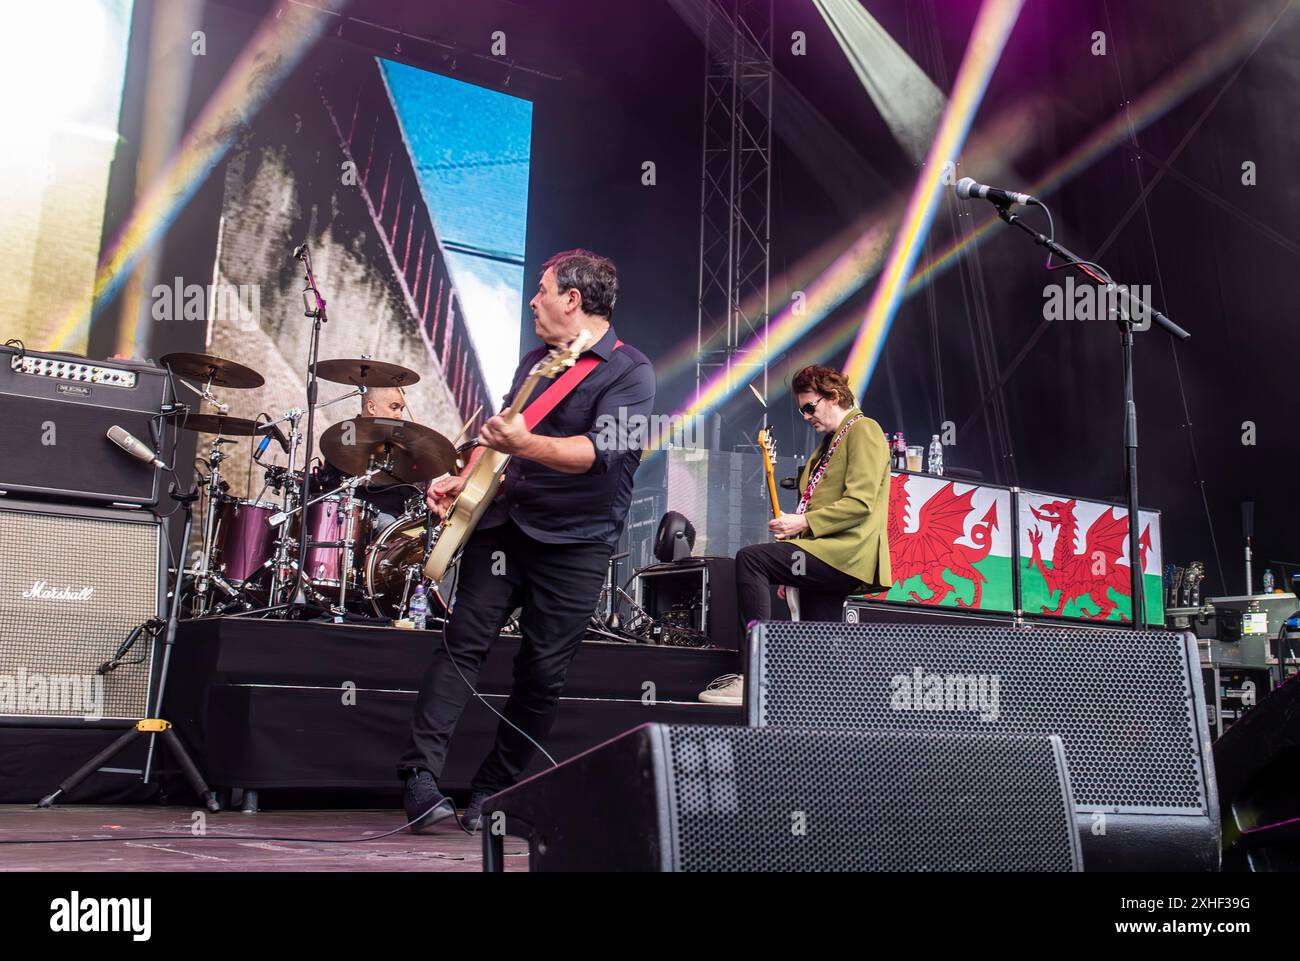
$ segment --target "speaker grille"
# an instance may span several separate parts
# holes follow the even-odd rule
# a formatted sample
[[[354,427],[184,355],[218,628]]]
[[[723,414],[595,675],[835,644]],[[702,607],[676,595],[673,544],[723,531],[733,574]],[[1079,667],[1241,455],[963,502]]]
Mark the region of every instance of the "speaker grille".
[[[1081,867],[1059,740],[1046,737],[884,734],[860,732],[666,725],[675,869],[687,871],[1071,871]]]
[[[1207,813],[1207,796],[1186,646],[1179,634],[1164,632],[1033,630],[899,624],[770,623],[761,624],[751,657],[757,676],[749,706],[750,723],[760,725],[997,734],[1058,734],[1063,740],[1076,807],[1155,813]],[[997,712],[958,708],[962,692],[960,681],[948,699],[949,678],[985,680],[988,693],[997,678]],[[944,701],[923,699],[938,688],[932,677],[944,678]],[[912,692],[921,694],[917,705],[905,703]]]
[[[153,519],[117,520],[100,516],[58,515],[0,508],[0,714],[29,716],[101,716],[105,718],[139,718],[146,714],[152,653],[148,637],[141,637],[127,659],[145,658],[141,663],[125,664],[96,681],[96,667],[108,660],[134,627],[159,614],[159,570],[160,526]],[[100,684],[97,710],[82,710]],[[75,679],[78,690],[62,679]]]

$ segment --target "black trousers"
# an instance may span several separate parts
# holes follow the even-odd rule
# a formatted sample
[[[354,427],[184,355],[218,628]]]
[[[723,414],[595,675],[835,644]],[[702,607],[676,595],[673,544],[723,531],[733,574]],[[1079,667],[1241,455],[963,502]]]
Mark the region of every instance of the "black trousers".
[[[410,743],[398,765],[399,776],[417,767],[429,770],[436,780],[441,777],[450,738],[471,693],[465,681],[474,685],[490,646],[513,611],[521,606],[521,647],[515,659],[512,691],[501,713],[543,745],[554,723],[567,669],[580,644],[605,577],[612,547],[601,544],[552,544],[536,541],[509,521],[505,525],[473,534],[463,553],[452,614],[446,628],[446,645],[439,643],[417,698]],[[495,744],[473,778],[472,789],[495,792],[516,782],[536,751],[532,744],[509,725],[499,722]]]
[[[802,621],[840,621],[845,597],[862,589],[862,582],[828,564],[799,547],[798,541],[783,541],[746,546],[737,551],[735,571],[739,610],[743,631],[751,620],[771,620],[771,584],[798,587]]]

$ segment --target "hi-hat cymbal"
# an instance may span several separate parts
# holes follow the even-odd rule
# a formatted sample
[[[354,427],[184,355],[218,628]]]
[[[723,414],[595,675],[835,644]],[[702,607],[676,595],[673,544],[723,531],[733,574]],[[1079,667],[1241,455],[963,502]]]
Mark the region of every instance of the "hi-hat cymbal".
[[[317,377],[331,382],[371,388],[406,387],[419,382],[420,376],[414,371],[399,365],[366,358],[349,359],[340,358],[317,362]]]
[[[253,436],[263,432],[264,425],[246,418],[216,414],[196,414],[192,413],[177,421],[179,426],[187,430],[233,436]]]
[[[232,389],[250,389],[262,386],[265,382],[261,374],[245,365],[209,354],[177,352],[164,355],[161,359],[163,366],[168,367],[176,376]]]
[[[332,425],[321,437],[321,451],[326,460],[343,473],[352,476],[360,475],[369,469],[372,454],[378,464],[390,455],[393,465],[392,470],[376,476],[381,482],[386,475],[406,483],[426,481],[455,470],[456,453],[450,442],[438,432],[417,423],[386,418],[358,417]]]

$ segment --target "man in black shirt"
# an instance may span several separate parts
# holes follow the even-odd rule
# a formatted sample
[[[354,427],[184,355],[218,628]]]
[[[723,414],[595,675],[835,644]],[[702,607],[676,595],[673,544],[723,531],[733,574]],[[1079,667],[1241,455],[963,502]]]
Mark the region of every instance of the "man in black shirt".
[[[502,491],[469,540],[462,555],[452,613],[417,700],[410,745],[397,766],[406,783],[406,810],[416,832],[451,814],[451,804],[437,788],[450,738],[491,644],[514,609],[522,605],[520,650],[514,662],[514,682],[493,747],[474,778],[462,825],[470,831],[478,829],[484,799],[516,781],[552,727],[567,670],[586,629],[631,500],[632,484],[655,395],[655,375],[649,361],[636,349],[620,343],[610,322],[618,288],[614,263],[582,249],[556,254],[545,265],[531,306],[536,332],[546,345],[524,355],[504,403],[508,406],[535,363],[552,347],[567,345],[584,329],[591,337],[584,355],[598,359],[594,369],[531,430],[517,417],[492,416],[479,431],[480,444],[461,475],[431,485],[426,500],[443,517],[485,446],[512,455]]]

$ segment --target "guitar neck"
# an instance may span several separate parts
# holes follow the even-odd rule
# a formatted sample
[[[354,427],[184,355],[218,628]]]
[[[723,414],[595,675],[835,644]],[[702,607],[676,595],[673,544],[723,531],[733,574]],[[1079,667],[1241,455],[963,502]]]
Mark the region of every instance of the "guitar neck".
[[[775,480],[773,466],[769,460],[765,466],[767,483],[772,513],[774,519],[783,516],[779,504],[777,486]]]

